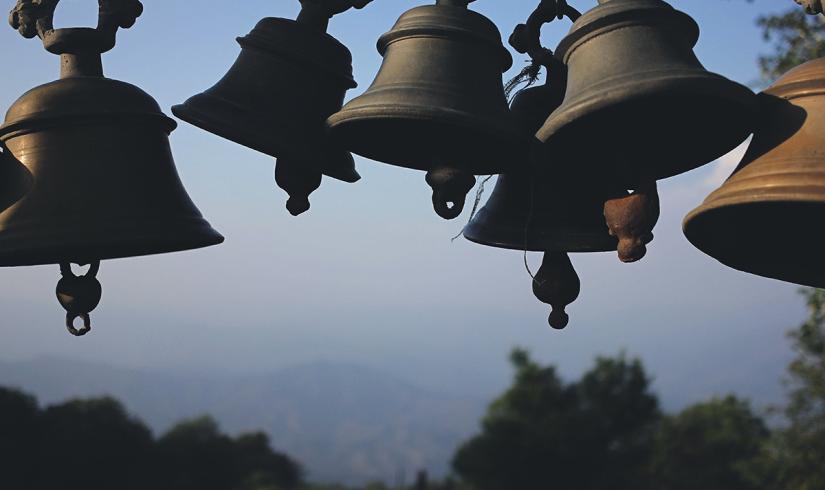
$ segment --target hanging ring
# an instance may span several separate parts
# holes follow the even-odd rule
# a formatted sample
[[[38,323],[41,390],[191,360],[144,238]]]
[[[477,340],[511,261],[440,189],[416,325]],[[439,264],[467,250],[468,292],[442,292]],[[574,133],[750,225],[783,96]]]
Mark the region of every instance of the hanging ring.
[[[89,313],[67,313],[66,318],[66,327],[70,334],[76,337],[83,337],[91,331],[91,319]],[[83,326],[79,329],[74,326],[74,323],[77,318],[81,318],[83,321]]]

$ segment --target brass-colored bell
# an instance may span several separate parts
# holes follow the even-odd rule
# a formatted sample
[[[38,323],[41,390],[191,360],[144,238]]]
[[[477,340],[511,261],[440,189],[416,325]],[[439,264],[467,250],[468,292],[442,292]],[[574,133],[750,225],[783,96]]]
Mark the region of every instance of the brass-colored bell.
[[[700,33],[698,25],[688,16],[660,0],[599,0],[599,5],[579,18],[566,38],[559,45],[557,53],[569,67],[569,79],[566,97],[561,107],[551,115],[537,133],[539,139],[553,147],[553,154],[565,153],[576,157],[574,170],[590,178],[594,175],[629,188],[634,188],[641,183],[673,176],[715,160],[740,144],[751,132],[755,106],[755,97],[748,88],[705,70],[692,51]]]
[[[754,274],[820,288],[825,287],[825,264],[822,260],[822,253],[825,248],[825,233],[820,224],[825,213],[825,90],[825,57],[794,68],[759,96],[761,112],[754,137],[742,161],[731,177],[699,207],[688,215],[684,224],[684,231],[691,244],[730,267]]]
[[[474,175],[499,173],[509,169],[505,163],[522,160],[514,157],[526,146],[509,113],[501,76],[512,64],[512,57],[502,44],[500,32],[488,18],[467,8],[471,0],[437,0],[436,5],[417,7],[403,14],[391,31],[379,38],[378,47],[384,59],[375,81],[365,93],[346,104],[342,110],[329,118],[328,123],[334,138],[355,153],[374,160],[428,172],[427,181],[434,189],[433,201],[436,212],[447,220],[457,217],[462,211],[466,195],[475,183]]]
[[[322,174],[350,183],[360,180],[350,153],[331,143],[326,136],[325,122],[327,117],[341,108],[348,89],[356,87],[352,71],[352,58],[348,49],[325,31],[330,17],[353,6],[362,7],[371,0],[302,0],[303,8],[297,20],[266,18],[260,21],[248,36],[237,38],[243,50],[228,72],[215,86],[171,109],[177,117],[209,132],[277,158],[276,181],[290,196],[287,207],[291,214],[298,215],[309,209],[308,195],[320,185]]]
[[[0,129],[0,138],[12,161],[4,164],[3,175],[14,174],[19,185],[12,186],[12,198],[22,196],[0,214],[0,267],[60,263],[64,276],[57,294],[68,312],[67,327],[78,336],[89,331],[88,314],[100,301],[94,277],[99,260],[179,251],[219,244],[224,239],[203,219],[186,192],[175,169],[168,138],[176,123],[162,113],[156,101],[136,86],[103,77],[101,54],[114,47],[117,27],[130,27],[143,10],[140,2],[133,0],[101,6],[99,28],[53,29],[52,20],[57,2],[35,5],[22,0],[12,12],[11,24],[26,37],[41,36],[48,51],[61,55],[61,79],[30,90],[14,103]],[[83,278],[74,278],[69,263],[93,264],[92,271]],[[83,318],[86,325],[81,331],[72,326],[75,318]]]

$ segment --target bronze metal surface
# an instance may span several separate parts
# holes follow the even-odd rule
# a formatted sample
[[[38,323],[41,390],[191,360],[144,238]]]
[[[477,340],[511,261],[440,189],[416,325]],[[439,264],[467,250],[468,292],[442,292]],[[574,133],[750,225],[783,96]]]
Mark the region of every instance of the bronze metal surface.
[[[237,38],[243,50],[226,75],[213,87],[172,108],[177,117],[211,133],[277,158],[277,183],[291,195],[287,207],[292,214],[299,214],[309,208],[308,195],[317,188],[322,174],[350,183],[360,180],[352,155],[327,139],[325,123],[327,116],[341,109],[347,89],[356,87],[352,72],[352,58],[348,49],[325,31],[330,16],[354,4],[350,1],[312,0],[306,0],[298,21],[279,18],[262,19],[247,36]],[[370,2],[362,0],[358,4],[362,6]]]
[[[381,68],[370,88],[328,119],[331,134],[342,145],[355,153],[377,161],[425,171],[452,175],[457,183],[431,178],[439,186],[452,189],[440,194],[454,198],[435,207],[443,217],[454,218],[462,211],[464,196],[455,196],[468,182],[467,176],[498,173],[507,169],[508,162],[519,162],[514,157],[524,146],[508,110],[501,76],[512,64],[512,57],[502,44],[500,32],[489,19],[467,8],[468,0],[438,0],[436,4],[414,8],[402,15],[391,31],[382,36],[377,45],[384,59]]]
[[[822,147],[825,130],[825,58],[820,58],[793,69],[760,95],[761,115],[753,140],[742,161],[731,177],[699,207],[687,216],[684,225],[685,235],[696,247],[730,267],[755,274],[815,287],[825,287],[825,264],[821,259],[825,244],[825,232],[820,224],[825,213],[825,152]]]
[[[731,151],[751,133],[755,102],[753,93],[745,87],[704,69],[692,50],[699,37],[699,27],[690,17],[660,0],[599,0],[599,6],[581,16],[555,53],[570,67],[567,96],[561,107],[551,115],[536,136],[559,152],[577,156],[572,169],[589,176],[598,176],[631,189],[644,182],[673,176],[705,164]]]

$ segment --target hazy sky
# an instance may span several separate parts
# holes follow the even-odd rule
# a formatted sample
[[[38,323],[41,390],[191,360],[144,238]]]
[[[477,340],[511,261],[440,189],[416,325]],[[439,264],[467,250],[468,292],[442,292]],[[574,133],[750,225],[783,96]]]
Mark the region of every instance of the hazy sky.
[[[661,184],[663,214],[647,258],[641,263],[623,266],[612,253],[573,256],[583,284],[581,297],[570,309],[571,327],[562,333],[549,330],[546,306],[534,300],[520,254],[452,240],[467,218],[444,222],[432,212],[423,173],[357,160],[363,180],[355,186],[327,180],[312,197],[312,211],[295,219],[284,210],[285,194],[273,184],[273,159],[182,123],[171,138],[180,174],[197,206],[227,240],[224,245],[200,251],[104,262],[99,276],[104,286],[103,302],[93,316],[95,331],[83,339],[70,338],[63,326],[63,311],[54,298],[58,266],[0,270],[0,359],[18,359],[50,355],[140,367],[253,371],[318,360],[356,362],[381,368],[428,387],[477,394],[492,394],[510,379],[505,357],[513,345],[528,346],[541,361],[558,363],[567,375],[577,375],[598,353],[628,352],[642,357],[656,377],[656,386],[671,403],[733,389],[763,401],[774,395],[789,351],[783,333],[805,314],[795,286],[731,271],[693,248],[681,234],[681,218],[724,179],[736,163],[737,155]],[[133,29],[119,32],[118,46],[104,57],[106,75],[138,85],[158,99],[164,110],[211,86],[228,69],[240,50],[234,37],[247,33],[263,16],[295,17],[298,0],[145,0],[146,12]],[[791,0],[758,0],[749,6],[742,0],[675,0],[674,5],[692,15],[703,28],[697,52],[706,67],[746,84],[758,79],[756,56],[769,50],[754,23],[759,14],[790,8]],[[329,31],[352,49],[359,87],[348,94],[353,97],[367,88],[381,61],[374,44],[402,12],[420,1],[376,0],[370,7],[334,18]],[[59,61],[35,40],[25,40],[9,27],[0,30],[3,73],[0,77],[0,106],[5,110],[23,91],[57,77]],[[536,0],[479,0],[472,7],[494,19],[505,37],[534,8]],[[95,24],[96,0],[63,0],[58,9],[57,26]],[[554,47],[569,27],[566,21],[546,28],[545,43]],[[570,1],[576,8],[587,10],[595,1]],[[524,66],[525,58],[515,53],[514,72]]]

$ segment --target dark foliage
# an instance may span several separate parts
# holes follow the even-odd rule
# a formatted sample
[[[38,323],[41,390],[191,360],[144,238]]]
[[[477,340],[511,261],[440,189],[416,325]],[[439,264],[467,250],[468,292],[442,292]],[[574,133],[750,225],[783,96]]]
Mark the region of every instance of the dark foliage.
[[[33,398],[19,391],[0,388],[0,487],[4,490],[140,490],[151,489],[186,490],[262,490],[266,489],[289,490],[301,485],[301,468],[287,456],[273,451],[265,434],[255,433],[232,438],[221,433],[213,420],[204,418],[183,422],[156,441],[147,427],[140,421],[129,416],[119,402],[109,398],[72,401],[41,410]]]

